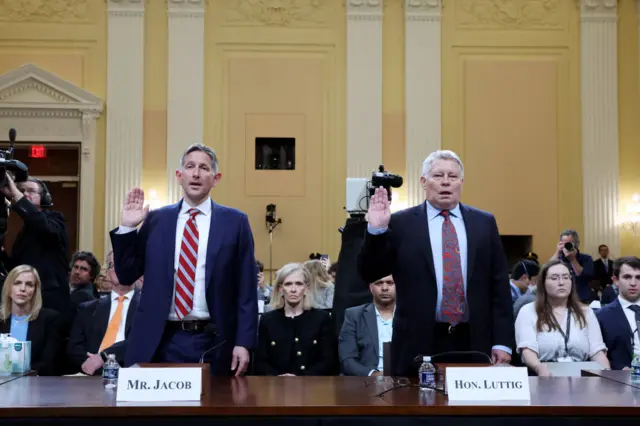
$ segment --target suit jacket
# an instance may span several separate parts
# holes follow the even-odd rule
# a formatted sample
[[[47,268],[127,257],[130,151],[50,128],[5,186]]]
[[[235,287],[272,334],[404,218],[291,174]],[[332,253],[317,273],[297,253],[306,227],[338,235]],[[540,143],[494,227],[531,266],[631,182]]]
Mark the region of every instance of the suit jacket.
[[[218,358],[213,362],[215,374],[229,374],[233,347],[242,346],[251,350],[255,344],[257,333],[257,301],[256,282],[257,268],[254,256],[254,242],[247,215],[237,210],[217,204],[212,202],[211,225],[208,240],[205,279],[207,304],[212,321],[217,325],[219,339],[226,341],[217,353]],[[145,279],[140,301],[130,334],[130,342],[125,355],[125,367],[136,363],[152,361],[161,341],[171,306],[174,288],[174,271],[177,221],[182,204],[181,202],[151,211],[138,232],[117,234],[115,229],[110,233],[114,254],[115,271],[122,285],[131,285],[143,274]]]
[[[82,365],[87,359],[87,353],[98,353],[101,344],[108,326],[112,303],[111,297],[105,297],[83,303],[79,309],[72,327],[67,348],[67,354],[76,371],[79,371]],[[128,338],[140,298],[140,291],[135,291],[129,305],[125,321],[125,340],[118,342],[103,351],[108,354],[115,354],[117,360],[120,365],[124,364]]]
[[[341,371],[346,376],[368,376],[371,371],[378,369],[379,359],[379,340],[375,305],[371,303],[349,308],[345,312],[344,320],[338,341],[338,347]]]
[[[611,303],[604,306],[596,313],[601,329],[604,342],[607,348],[607,353],[612,369],[619,370],[629,366],[630,368],[633,354],[633,332],[625,315],[621,304],[617,298]]]
[[[262,315],[260,322],[258,336],[258,343],[255,356],[254,371],[255,375],[269,375],[273,376],[287,373],[299,376],[320,376],[334,374],[335,358],[335,339],[330,314],[323,310],[311,309],[294,318],[287,318],[284,313],[284,309],[278,309]]]
[[[55,310],[62,315],[62,321],[69,327],[71,322],[70,310],[68,276],[69,272],[68,245],[68,236],[64,216],[59,212],[48,210],[39,210],[25,196],[10,208],[24,220],[24,226],[18,234],[12,248],[11,256],[4,258],[7,271],[18,265],[27,264],[37,269],[42,283],[42,288],[43,307]]]
[[[372,282],[392,274],[396,285],[397,299],[393,325],[393,337],[391,345],[391,375],[408,376],[417,373],[418,363],[413,362],[416,356],[433,354],[434,344],[433,337],[436,317],[437,287],[426,212],[426,203],[393,214],[387,232],[379,235],[366,234],[358,260],[359,271],[366,282]],[[494,216],[486,212],[460,204],[460,208],[467,234],[467,281],[466,298],[469,316],[470,336],[470,349],[490,354],[493,345],[502,345],[510,348],[514,347],[514,325],[512,305],[509,287],[508,268]]]
[[[593,262],[594,268],[594,274],[593,278],[599,281],[601,287],[603,288],[607,285],[612,284],[613,266],[613,261],[609,259],[607,261],[607,265],[608,269],[606,269],[601,257]]]
[[[96,299],[93,283],[89,282],[78,286],[70,292],[70,298],[72,307],[76,312],[82,303],[91,301]]]
[[[27,340],[31,342],[31,369],[35,371],[42,376],[56,374],[55,364],[60,348],[61,337],[60,336],[61,318],[60,314],[55,311],[46,308],[42,308],[35,320],[29,322],[27,333]],[[11,316],[5,321],[0,321],[0,333],[10,333],[11,325]]]
[[[609,285],[604,288],[601,298],[601,303],[602,305],[606,305],[616,301],[619,294],[619,290],[613,285]]]

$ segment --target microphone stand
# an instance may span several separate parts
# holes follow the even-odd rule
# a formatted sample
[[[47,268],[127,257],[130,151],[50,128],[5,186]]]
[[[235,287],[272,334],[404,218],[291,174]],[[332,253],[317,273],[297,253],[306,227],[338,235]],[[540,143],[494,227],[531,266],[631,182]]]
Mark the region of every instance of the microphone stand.
[[[282,219],[278,218],[277,220],[269,221],[267,222],[267,226],[269,234],[269,272],[270,274],[269,279],[269,283],[270,287],[273,283],[272,253],[273,233],[277,226],[282,223]]]

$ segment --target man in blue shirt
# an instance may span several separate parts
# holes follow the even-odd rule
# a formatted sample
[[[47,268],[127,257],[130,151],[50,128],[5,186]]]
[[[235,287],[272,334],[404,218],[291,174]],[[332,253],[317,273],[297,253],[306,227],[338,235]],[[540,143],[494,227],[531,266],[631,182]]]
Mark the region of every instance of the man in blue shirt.
[[[588,304],[592,301],[589,285],[594,273],[593,259],[590,255],[584,254],[579,251],[580,241],[577,231],[570,229],[566,229],[560,235],[560,240],[557,245],[556,251],[550,260],[560,260],[568,266],[574,278],[577,292],[579,298],[583,303]]]

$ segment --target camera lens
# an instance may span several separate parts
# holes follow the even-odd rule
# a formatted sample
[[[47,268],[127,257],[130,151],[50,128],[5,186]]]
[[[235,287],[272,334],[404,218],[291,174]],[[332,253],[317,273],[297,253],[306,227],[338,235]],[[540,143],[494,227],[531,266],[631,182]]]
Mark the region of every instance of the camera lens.
[[[567,242],[564,244],[564,248],[568,251],[572,251],[574,248],[574,246],[572,242]]]

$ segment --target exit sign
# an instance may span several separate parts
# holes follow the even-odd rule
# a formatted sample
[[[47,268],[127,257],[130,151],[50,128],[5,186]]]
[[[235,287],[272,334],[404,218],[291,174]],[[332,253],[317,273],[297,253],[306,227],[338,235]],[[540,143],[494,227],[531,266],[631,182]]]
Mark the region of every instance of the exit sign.
[[[29,157],[32,158],[46,158],[47,156],[47,150],[45,146],[41,145],[32,145],[30,149],[30,152]]]

